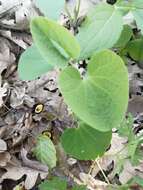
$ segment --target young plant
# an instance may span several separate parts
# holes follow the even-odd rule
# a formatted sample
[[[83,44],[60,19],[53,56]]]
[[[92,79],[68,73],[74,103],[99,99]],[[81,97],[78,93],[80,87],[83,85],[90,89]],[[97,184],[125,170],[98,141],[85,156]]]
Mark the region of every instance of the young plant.
[[[128,74],[127,69],[121,57],[112,51],[106,49],[113,48],[124,48],[133,34],[129,26],[123,25],[123,21],[124,15],[131,11],[133,14],[138,26],[141,30],[143,32],[142,12],[140,12],[140,7],[143,7],[140,0],[127,2],[120,0],[113,6],[105,3],[101,3],[93,8],[87,16],[85,20],[82,24],[77,35],[73,36],[68,30],[50,18],[40,17],[34,18],[31,22],[30,27],[34,43],[34,45],[28,48],[22,55],[20,59],[18,71],[21,79],[26,80],[31,80],[36,78],[52,69],[58,68],[60,72],[58,81],[59,87],[65,101],[79,119],[78,126],[77,128],[66,129],[61,138],[62,145],[67,153],[70,154],[76,158],[83,160],[95,159],[98,157],[103,155],[110,143],[113,128],[117,128],[122,121],[126,112],[128,101],[129,88],[128,79]],[[81,75],[74,65],[82,60],[89,60],[86,73],[85,75]],[[125,35],[128,37],[126,42],[124,42]]]

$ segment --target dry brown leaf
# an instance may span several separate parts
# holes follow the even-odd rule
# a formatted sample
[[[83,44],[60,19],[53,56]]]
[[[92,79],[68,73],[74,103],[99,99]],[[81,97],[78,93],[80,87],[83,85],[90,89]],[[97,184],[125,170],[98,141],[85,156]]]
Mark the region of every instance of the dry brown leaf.
[[[11,157],[9,153],[7,152],[2,152],[4,153],[0,153],[0,167],[5,167],[6,166],[8,162],[10,162]]]
[[[26,175],[25,186],[26,189],[28,190],[32,188],[35,184],[39,175],[42,179],[47,178],[45,177],[49,174],[48,173],[39,171],[37,170],[31,169],[27,167],[18,166],[14,166],[11,164],[9,164],[4,168],[8,171],[2,176],[2,180],[7,179],[18,180],[23,176]]]
[[[140,112],[140,114],[143,113],[143,97],[141,96],[139,96],[135,95],[137,96],[132,96],[132,97],[129,101],[128,108],[128,112],[132,113],[133,116],[137,116]]]
[[[7,145],[5,141],[1,139],[0,140],[0,153],[5,152],[7,149]]]
[[[3,15],[3,19],[1,19],[0,25],[1,25],[8,28],[17,29],[21,30],[28,29],[29,27],[29,22],[32,17],[38,16],[38,13],[34,7],[31,0],[1,0],[0,13],[1,18]],[[12,19],[14,18],[10,16],[12,15],[15,15],[15,19]],[[5,18],[4,16],[5,14]]]
[[[10,48],[10,45],[8,41],[9,40],[7,40],[4,38],[0,38],[0,45],[1,43],[0,50],[0,75],[3,71],[3,70],[7,68],[15,62],[15,56],[12,52],[11,54]]]

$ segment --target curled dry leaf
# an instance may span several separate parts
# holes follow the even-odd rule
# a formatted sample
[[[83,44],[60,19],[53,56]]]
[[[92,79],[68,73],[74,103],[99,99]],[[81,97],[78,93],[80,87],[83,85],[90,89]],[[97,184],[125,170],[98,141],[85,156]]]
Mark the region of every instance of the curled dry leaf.
[[[18,166],[14,166],[11,164],[6,164],[8,165],[4,168],[8,171],[2,176],[2,180],[7,179],[18,180],[21,178],[22,178],[22,176],[26,175],[25,186],[26,189],[28,190],[32,188],[35,184],[40,173],[40,177],[43,179],[47,177],[46,176],[49,174],[46,172],[42,172],[37,170],[31,169],[27,167]]]
[[[4,16],[3,17],[3,19],[1,19],[0,25],[5,26],[5,27],[14,29],[21,30],[28,29],[29,25],[29,20],[33,17],[38,16],[38,13],[34,7],[32,1],[30,0],[1,0],[0,13],[0,17]],[[14,18],[10,15],[14,15],[15,17],[15,19],[12,19]],[[9,19],[6,18],[9,17]],[[7,17],[4,17],[5,16]]]
[[[5,152],[7,149],[7,145],[5,141],[1,139],[0,140],[0,153]]]
[[[4,98],[7,94],[7,89],[5,85],[3,86],[1,86],[1,76],[0,78],[0,107],[2,107],[3,103],[3,96]]]
[[[4,153],[0,153],[0,167],[5,167],[6,166],[8,162],[10,162],[11,157],[9,153],[7,152],[2,152]]]
[[[37,170],[44,172],[48,172],[48,167],[45,165],[37,161],[31,160],[27,158],[27,153],[26,149],[22,148],[21,153],[21,157],[24,165],[31,168],[35,169],[39,169]]]
[[[1,43],[0,50],[0,74],[11,65],[15,62],[15,56],[10,50],[10,45],[8,41],[9,40],[7,40],[4,38],[0,38],[0,45]]]

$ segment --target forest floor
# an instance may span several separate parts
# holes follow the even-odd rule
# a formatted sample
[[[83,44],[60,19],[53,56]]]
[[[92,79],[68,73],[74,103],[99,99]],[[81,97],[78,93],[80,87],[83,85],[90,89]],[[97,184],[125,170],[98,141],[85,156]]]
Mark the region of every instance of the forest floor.
[[[68,113],[67,106],[62,102],[62,98],[57,85],[57,71],[52,71],[33,81],[21,81],[18,75],[17,66],[21,53],[26,50],[26,48],[32,44],[32,38],[29,29],[29,22],[30,18],[39,15],[39,11],[30,0],[1,0],[0,3],[0,185],[1,183],[0,189],[5,190],[17,190],[18,185],[22,185],[26,189],[36,190],[39,183],[48,176],[48,168],[43,166],[40,162],[36,161],[32,154],[32,149],[35,145],[35,139],[37,136],[45,131],[52,133],[53,142],[56,142],[64,128],[71,126],[73,122],[73,120]],[[90,190],[106,190],[107,184],[101,171],[97,164],[90,161],[79,161],[73,158],[66,156],[62,150],[58,147],[60,158],[59,163],[50,175],[63,177],[69,182],[69,186],[75,182],[79,184],[84,184],[87,180],[87,175],[89,179],[87,185]],[[118,161],[118,157],[112,155],[114,155],[122,149],[126,139],[118,136],[115,131],[113,135],[112,143],[107,155],[103,156],[103,158],[99,160],[100,165],[105,172],[111,182],[125,183],[135,175],[143,176],[143,163],[136,167],[132,166],[130,162],[125,162],[123,171],[116,178],[114,175],[115,167]],[[128,66],[130,85],[130,97],[128,111],[132,113],[134,120],[133,126],[136,133],[141,133],[143,129],[143,71],[134,61],[130,61]],[[83,2],[82,13],[86,11],[87,7],[91,6],[96,1],[91,1],[87,3]],[[42,111],[37,110],[39,105],[43,107]]]

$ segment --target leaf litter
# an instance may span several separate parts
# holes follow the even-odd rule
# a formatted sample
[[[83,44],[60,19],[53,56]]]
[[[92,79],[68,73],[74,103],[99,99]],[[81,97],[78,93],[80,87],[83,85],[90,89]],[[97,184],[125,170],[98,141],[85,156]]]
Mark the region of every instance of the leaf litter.
[[[6,180],[10,180],[14,181],[15,186],[8,185],[8,189],[16,188],[21,182],[25,189],[33,189],[39,182],[47,177],[49,173],[48,167],[42,164],[33,157],[32,150],[35,145],[35,141],[36,137],[45,131],[53,131],[53,140],[55,143],[65,128],[74,126],[74,122],[71,114],[64,103],[57,86],[57,82],[58,71],[52,71],[33,81],[21,81],[18,76],[17,69],[17,63],[20,55],[32,42],[31,36],[29,32],[29,19],[40,14],[41,14],[32,1],[28,0],[2,0],[0,7],[0,24],[1,28],[0,33],[1,37],[0,38],[1,45],[0,50],[0,129],[0,177],[1,189],[6,189],[4,185]],[[92,161],[78,161],[65,155],[58,144],[57,151],[60,156],[62,161],[53,171],[53,175],[67,177],[67,181],[71,184],[75,182],[79,184],[86,184],[90,190],[106,190],[108,185],[101,173],[101,168],[98,167],[97,163],[93,165]],[[127,142],[127,139],[123,137],[119,137],[115,130],[112,140],[110,148],[99,162],[103,170],[108,173],[107,176],[110,182],[114,183],[116,174],[118,174],[118,178],[117,182],[123,184],[136,175],[143,177],[143,165],[142,161],[138,166],[133,166],[128,159],[123,166],[121,161],[117,155],[123,149]],[[135,63],[131,60],[129,60],[128,71],[129,69],[130,91],[130,99],[128,108],[128,112],[132,112],[134,119],[133,128],[137,134],[142,132],[143,122],[143,108],[142,104],[143,86],[143,70]],[[87,4],[83,4],[81,15],[85,13],[87,6],[90,6],[98,1],[86,1]],[[39,114],[35,114],[35,106],[39,104],[45,105],[43,111]],[[122,156],[126,156],[126,151],[123,151]]]

